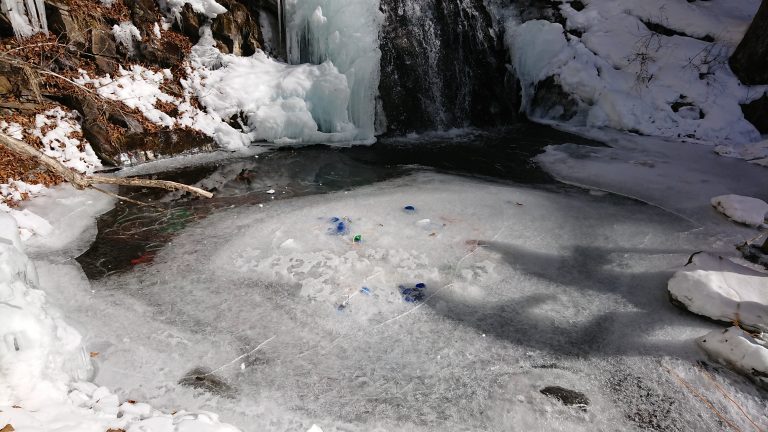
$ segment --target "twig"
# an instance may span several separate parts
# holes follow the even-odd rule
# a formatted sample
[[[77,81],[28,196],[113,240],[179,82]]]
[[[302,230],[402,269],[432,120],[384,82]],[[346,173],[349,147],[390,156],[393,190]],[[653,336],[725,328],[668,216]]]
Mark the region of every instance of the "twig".
[[[0,143],[13,152],[20,155],[34,158],[50,171],[61,176],[79,190],[90,188],[97,184],[106,184],[143,187],[160,188],[173,191],[178,190],[184,191],[207,198],[213,198],[212,193],[196,187],[169,181],[132,178],[118,178],[102,176],[84,176],[68,168],[59,161],[44,154],[34,147],[0,132]]]
[[[724,422],[734,430],[738,432],[741,432],[741,429],[736,426],[729,420],[708,400],[695,389],[692,385],[687,382],[675,372],[668,367],[664,365],[661,366],[677,381],[682,385],[696,397],[701,401],[714,413]]]

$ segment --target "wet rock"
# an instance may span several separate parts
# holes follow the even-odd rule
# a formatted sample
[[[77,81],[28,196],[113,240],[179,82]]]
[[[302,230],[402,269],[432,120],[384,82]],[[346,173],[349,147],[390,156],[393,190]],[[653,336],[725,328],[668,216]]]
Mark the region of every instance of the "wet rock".
[[[508,54],[504,47],[500,31],[481,0],[428,0],[424,1],[406,0],[384,0],[381,7],[386,17],[380,38],[382,49],[380,95],[390,132],[404,132],[442,128],[477,126],[498,126],[514,121],[519,99],[513,91],[506,65]]]
[[[761,134],[768,134],[768,95],[763,95],[762,97],[748,104],[741,105],[741,108],[746,120],[753,124]]]
[[[587,406],[589,406],[590,402],[587,396],[583,393],[558,386],[547,386],[539,391],[546,396],[553,398],[561,402],[567,406],[574,406],[582,408],[585,411]]]
[[[203,367],[199,367],[192,370],[179,380],[180,385],[202,390],[223,397],[233,397],[235,393],[235,389],[220,378],[211,373],[211,369]]]
[[[535,92],[530,104],[529,115],[539,118],[553,119],[563,121],[571,120],[578,113],[578,102],[569,94],[563,90],[558,80],[555,76],[550,76],[536,84]]]

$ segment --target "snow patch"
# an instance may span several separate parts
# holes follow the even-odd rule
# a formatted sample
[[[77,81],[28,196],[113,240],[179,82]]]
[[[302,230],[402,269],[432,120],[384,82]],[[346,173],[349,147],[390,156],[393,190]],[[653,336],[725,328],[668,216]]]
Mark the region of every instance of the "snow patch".
[[[754,337],[740,328],[735,326],[724,330],[716,330],[698,339],[698,343],[707,354],[715,360],[739,371],[764,387],[768,387],[768,347],[765,341]]]
[[[677,272],[668,283],[668,291],[673,299],[680,302],[691,312],[721,321],[739,323],[743,326],[764,331],[768,330],[768,275],[756,271],[739,265],[723,257],[702,253],[693,256],[690,263]]]
[[[746,225],[758,227],[764,224],[768,215],[768,203],[762,200],[755,198],[730,194],[716,197],[711,199],[712,206],[735,222],[741,223]]]
[[[60,161],[66,166],[84,174],[92,174],[95,169],[101,167],[101,163],[90,144],[83,139],[79,113],[75,111],[67,112],[57,107],[36,116],[35,128],[29,132],[40,139],[44,145],[43,153]]]

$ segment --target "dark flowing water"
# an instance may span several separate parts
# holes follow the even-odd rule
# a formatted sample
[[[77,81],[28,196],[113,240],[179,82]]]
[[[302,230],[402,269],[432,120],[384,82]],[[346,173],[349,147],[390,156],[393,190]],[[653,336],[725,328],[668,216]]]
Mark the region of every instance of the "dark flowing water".
[[[548,145],[571,143],[600,145],[583,138],[542,126],[528,123],[502,129],[451,131],[401,137],[385,138],[375,145],[339,149],[323,146],[283,149],[252,157],[227,160],[158,174],[151,177],[201,186],[215,193],[216,198],[205,200],[159,190],[120,189],[120,195],[155,205],[150,208],[122,202],[98,220],[98,237],[88,251],[77,258],[89,278],[94,280],[152,261],[155,253],[189,224],[219,209],[235,206],[256,205],[275,200],[346,190],[406,175],[416,170],[430,169],[440,172],[487,179],[494,181],[534,184],[553,183],[552,179],[530,160]],[[272,189],[276,190],[273,195],[265,192]]]

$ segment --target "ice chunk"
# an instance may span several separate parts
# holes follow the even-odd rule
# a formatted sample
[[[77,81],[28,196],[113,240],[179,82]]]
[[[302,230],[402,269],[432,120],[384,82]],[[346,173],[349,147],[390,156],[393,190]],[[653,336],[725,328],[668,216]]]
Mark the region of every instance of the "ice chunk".
[[[698,339],[698,343],[707,353],[710,357],[739,371],[752,379],[764,387],[768,388],[768,349],[764,340],[755,338],[738,327],[734,326],[724,330],[716,330]]]
[[[752,226],[760,226],[764,224],[768,215],[768,203],[762,200],[755,198],[730,194],[732,195],[726,195],[718,196],[711,199],[711,204],[720,212],[729,217],[733,221]]]
[[[729,322],[738,322],[742,325],[764,331],[768,330],[768,275],[753,270],[736,264],[725,258],[704,253],[698,253],[692,257],[691,262],[676,273],[668,283],[668,289],[672,298],[681,303],[690,311],[717,320]]]

